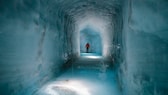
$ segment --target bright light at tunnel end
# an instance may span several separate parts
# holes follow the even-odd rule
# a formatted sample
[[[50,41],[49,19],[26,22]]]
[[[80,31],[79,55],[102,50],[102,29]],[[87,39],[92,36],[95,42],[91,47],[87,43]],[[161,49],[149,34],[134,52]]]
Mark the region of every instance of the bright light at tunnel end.
[[[95,59],[99,59],[104,57],[101,56],[81,56],[84,58]]]
[[[81,30],[86,29],[84,28],[89,27],[100,33],[102,40],[103,45],[102,46],[102,50],[103,48],[102,52],[103,56],[109,55],[108,54],[108,48],[107,48],[110,43],[109,39],[109,35],[111,35],[110,33],[112,27],[110,25],[111,18],[109,17],[105,17],[101,15],[97,15],[93,12],[89,12],[84,14],[85,15],[83,19],[82,17],[82,19],[77,21],[76,24],[76,29],[74,29],[78,32],[78,36],[81,36],[79,35]],[[80,38],[78,41],[78,50],[80,53],[80,40],[79,42]],[[98,57],[89,56],[91,57],[87,57],[90,58],[96,58]],[[110,26],[111,28],[109,28]]]
[[[100,59],[104,57],[99,54],[93,53],[82,53],[79,55],[83,58],[94,59]]]

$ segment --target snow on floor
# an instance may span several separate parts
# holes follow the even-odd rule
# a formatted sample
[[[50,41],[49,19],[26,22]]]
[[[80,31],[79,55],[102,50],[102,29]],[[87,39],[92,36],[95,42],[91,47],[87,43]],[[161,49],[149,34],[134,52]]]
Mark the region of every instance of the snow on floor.
[[[108,65],[104,62],[102,57],[94,58],[88,58],[86,53],[85,55],[81,57],[75,62],[74,62],[72,67],[59,77],[45,85],[39,90],[38,95],[121,95],[117,84],[117,80],[113,70],[107,69]],[[90,57],[90,54],[89,55]]]

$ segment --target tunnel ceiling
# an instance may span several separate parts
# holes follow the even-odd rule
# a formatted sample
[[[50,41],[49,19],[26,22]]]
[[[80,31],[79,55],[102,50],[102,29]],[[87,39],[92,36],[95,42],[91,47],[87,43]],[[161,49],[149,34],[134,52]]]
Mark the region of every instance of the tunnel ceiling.
[[[122,0],[72,0],[58,0],[52,1],[48,0],[48,2],[45,1],[47,0],[44,0],[40,3],[48,5],[48,6],[47,10],[51,10],[52,17],[59,17],[64,19],[59,22],[62,22],[67,21],[64,23],[69,23],[65,25],[65,28],[69,27],[67,26],[68,24],[71,25],[69,29],[67,29],[67,32],[72,31],[79,32],[89,26],[87,26],[87,25],[91,26],[94,30],[100,32],[100,34],[102,38],[103,48],[103,52],[105,56],[106,54],[106,53],[110,51],[110,47],[112,47],[112,41],[114,37],[115,34],[113,33],[116,32],[121,31],[121,23],[120,23],[122,19]],[[74,25],[75,29],[73,30],[71,29]],[[78,47],[79,45],[81,43],[77,42],[78,46],[77,44]],[[79,38],[79,34],[77,34],[78,36]],[[79,47],[78,48],[79,51]]]
[[[80,1],[82,0],[77,0],[73,1],[73,2],[69,0],[69,1],[66,2],[66,1],[61,2],[61,6],[60,7],[68,13],[66,14],[70,14],[69,15],[79,18],[77,17],[82,17],[83,14],[88,11],[94,11],[96,14],[96,12],[99,13],[103,13],[101,14],[105,13],[107,15],[112,15],[118,13],[117,11],[118,11],[120,7],[120,3],[119,1],[121,0],[110,0],[106,1],[98,0],[86,0]]]
[[[109,16],[118,15],[116,14],[120,13],[121,9],[121,4],[122,0],[104,0],[106,1],[98,0],[72,0],[74,1],[70,0],[57,0],[50,2],[46,3],[46,2],[47,1],[43,0],[43,2],[50,5],[51,10],[58,10],[60,13],[61,14],[65,14],[69,17],[73,18],[76,21],[78,21],[86,16],[86,14],[92,13],[96,15]],[[58,11],[54,11],[56,12]]]
[[[115,14],[116,14],[119,9],[121,4],[121,0],[108,0],[104,1],[100,0],[76,0],[70,1],[72,0],[61,0],[56,3],[60,5],[59,8],[62,10],[66,11],[67,13],[68,14],[73,16],[81,14],[81,16],[84,12],[92,10],[96,12],[103,12],[108,14],[106,15]],[[57,7],[56,5],[55,7]]]

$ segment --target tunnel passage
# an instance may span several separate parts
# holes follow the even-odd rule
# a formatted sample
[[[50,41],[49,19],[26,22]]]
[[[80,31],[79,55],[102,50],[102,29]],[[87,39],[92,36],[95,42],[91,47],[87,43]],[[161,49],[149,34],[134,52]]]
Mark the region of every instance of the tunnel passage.
[[[93,29],[92,29],[88,27],[84,28],[84,29],[80,31],[80,53],[86,53],[86,43],[89,43],[90,46],[88,52],[91,53],[95,53],[101,55],[102,55],[102,43],[101,34]]]
[[[99,0],[28,0],[0,0],[0,75],[0,95],[32,95],[45,83],[59,76],[61,71],[61,67],[65,62],[73,60],[80,55],[80,31],[88,24],[101,32],[102,56],[108,58],[114,62],[118,83],[124,95],[167,95],[168,83],[168,79],[167,74],[168,70],[168,42],[167,31],[168,21],[167,17],[168,11],[167,7],[168,1],[166,0]]]
[[[101,31],[101,39],[102,43],[101,52],[103,56],[111,56],[113,50],[114,52],[113,46],[119,42],[113,40],[119,39],[113,35],[117,35],[119,30],[121,33],[121,25],[119,25],[121,20],[121,0],[107,0],[109,1],[96,0],[46,0],[0,0],[0,64],[0,75],[1,73],[0,82],[0,95],[31,95],[37,91],[42,85],[51,80],[59,76],[63,70],[61,68],[66,62],[70,62],[74,60],[74,58],[79,57],[80,53],[80,30],[84,29],[85,25],[92,25],[92,28]],[[100,50],[95,49],[95,52],[100,52]],[[95,39],[100,39],[99,37]],[[95,43],[94,41],[91,43]]]

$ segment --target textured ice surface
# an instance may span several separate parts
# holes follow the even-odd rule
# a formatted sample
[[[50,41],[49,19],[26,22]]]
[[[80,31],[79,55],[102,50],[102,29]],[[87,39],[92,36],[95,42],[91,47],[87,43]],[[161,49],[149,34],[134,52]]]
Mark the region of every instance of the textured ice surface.
[[[56,79],[46,84],[40,89],[38,94],[36,95],[121,95],[121,93],[117,84],[117,78],[114,71],[108,68],[109,63],[108,63],[102,58],[95,59],[82,57],[75,62],[74,62],[72,67],[66,72],[62,75]],[[93,54],[89,54],[87,55],[92,55]],[[84,54],[86,55],[88,54]],[[106,64],[106,68],[105,66]]]
[[[166,0],[0,0],[0,95],[31,95],[44,84],[54,78],[58,77],[61,73],[60,67],[67,61],[73,57],[80,54],[80,50],[84,50],[83,46],[87,40],[80,40],[80,32],[88,27],[88,26],[95,31],[85,33],[89,34],[88,38],[92,40],[91,44],[93,45],[92,51],[98,53],[102,53],[102,55],[107,57],[115,63],[114,68],[118,73],[118,80],[117,82],[122,90],[124,95],[168,95],[168,79],[167,75],[168,71],[168,28],[167,30],[168,22],[168,7],[167,9],[168,1]],[[58,90],[65,90],[68,92],[75,94],[76,92],[72,91],[67,88],[55,88]],[[106,66],[102,61],[101,63],[102,68],[100,72],[106,72]],[[99,73],[100,78],[105,79],[110,77],[103,73]],[[91,72],[84,70],[79,71],[79,73],[91,74]],[[89,56],[83,58],[93,58],[97,60],[100,56]],[[86,66],[96,70],[100,68],[90,65]],[[94,84],[99,86],[99,82],[98,83]],[[114,82],[109,79],[108,81]],[[90,61],[86,63],[90,64]],[[78,67],[82,68],[84,67],[80,66]],[[87,82],[89,82],[88,78]]]
[[[59,68],[64,61],[77,51],[72,44],[75,34],[72,39],[73,32],[73,27],[69,24],[71,20],[68,18],[64,18],[56,16],[57,12],[56,10],[55,15],[51,15],[51,10],[47,9],[50,7],[49,1],[48,3],[44,0],[38,1],[40,0],[0,0],[0,76],[0,95],[31,95],[37,88],[50,79],[59,75]],[[70,31],[64,31],[68,29]],[[51,5],[54,6],[56,5]]]
[[[102,51],[103,54],[110,55],[112,50],[115,51],[112,48],[114,43],[112,43],[113,38],[112,34],[117,34],[117,31],[121,30],[120,26],[121,11],[121,0],[108,0],[104,1],[100,0],[50,0],[0,0],[0,76],[0,95],[31,95],[42,85],[46,82],[60,75],[60,68],[63,63],[80,53],[80,38],[79,31],[84,29],[85,25],[88,25],[99,31],[103,36],[100,42],[100,37],[98,37],[96,41],[94,39],[93,43],[101,42],[104,43],[100,51],[98,48],[92,49],[98,52]],[[102,43],[95,45],[95,47],[99,47]]]
[[[121,66],[120,71],[120,76],[122,80],[123,86],[124,95],[168,95],[168,75],[167,77],[168,69],[168,17],[167,19],[168,11],[168,7],[167,9],[168,1],[166,0],[162,0],[158,2],[158,0],[127,0],[130,2],[125,2],[124,8],[123,6],[123,11],[124,25],[123,32],[125,35],[123,41],[124,39],[125,45],[125,59],[124,63],[119,66]]]

